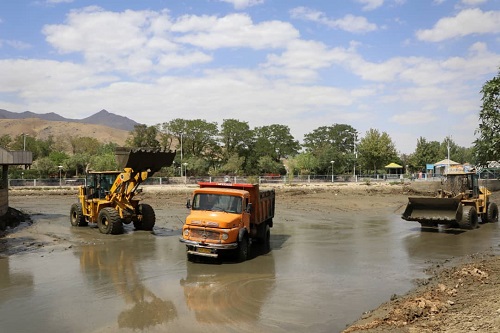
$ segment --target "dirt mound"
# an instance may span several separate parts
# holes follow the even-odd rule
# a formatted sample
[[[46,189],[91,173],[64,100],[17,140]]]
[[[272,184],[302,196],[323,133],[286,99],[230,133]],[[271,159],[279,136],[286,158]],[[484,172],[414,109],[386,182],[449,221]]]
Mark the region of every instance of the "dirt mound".
[[[394,295],[392,300],[373,311],[364,315],[362,319],[342,332],[345,333],[360,332],[367,333],[394,332],[436,332],[440,331],[453,332],[478,331],[487,332],[500,331],[500,323],[498,317],[500,296],[497,289],[500,282],[500,257],[494,257],[483,259],[471,257],[472,262],[441,270],[433,277],[429,278],[427,285],[421,287],[405,296],[399,298]]]
[[[22,222],[31,221],[30,216],[16,209],[9,207],[6,214],[5,215],[0,217],[0,231],[5,231],[7,227],[13,228],[17,226]],[[4,236],[3,232],[0,236]]]

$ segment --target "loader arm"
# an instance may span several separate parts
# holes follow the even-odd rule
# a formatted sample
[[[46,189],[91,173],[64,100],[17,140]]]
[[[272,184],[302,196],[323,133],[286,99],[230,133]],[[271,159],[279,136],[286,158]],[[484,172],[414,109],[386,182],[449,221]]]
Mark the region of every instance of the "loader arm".
[[[135,206],[131,203],[133,198],[138,192],[138,188],[140,184],[148,178],[150,173],[147,171],[139,172],[135,172],[130,168],[125,168],[123,173],[122,173],[117,177],[110,190],[108,196],[108,200],[116,203],[116,205],[122,209],[128,209],[133,210]]]

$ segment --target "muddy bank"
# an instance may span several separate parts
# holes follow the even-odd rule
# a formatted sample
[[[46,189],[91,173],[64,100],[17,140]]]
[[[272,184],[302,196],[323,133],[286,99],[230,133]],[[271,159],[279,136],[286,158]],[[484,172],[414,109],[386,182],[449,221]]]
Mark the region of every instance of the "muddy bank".
[[[375,333],[390,332],[394,333],[413,332],[447,332],[451,333],[468,332],[500,332],[500,257],[490,254],[482,253],[457,259],[442,266],[436,265],[431,268],[434,272],[433,276],[425,280],[420,281],[421,286],[402,296],[394,295],[391,300],[372,311],[365,313],[360,319],[343,331],[343,333],[361,332],[366,333]]]

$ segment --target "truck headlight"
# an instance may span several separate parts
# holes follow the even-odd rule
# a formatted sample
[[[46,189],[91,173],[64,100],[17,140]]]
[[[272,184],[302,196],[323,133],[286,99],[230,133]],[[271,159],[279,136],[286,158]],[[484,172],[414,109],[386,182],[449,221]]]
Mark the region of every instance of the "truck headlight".
[[[185,229],[184,228],[183,235],[187,237],[188,235],[189,237],[189,229]]]
[[[227,240],[229,237],[230,236],[226,233],[222,233],[222,240]]]

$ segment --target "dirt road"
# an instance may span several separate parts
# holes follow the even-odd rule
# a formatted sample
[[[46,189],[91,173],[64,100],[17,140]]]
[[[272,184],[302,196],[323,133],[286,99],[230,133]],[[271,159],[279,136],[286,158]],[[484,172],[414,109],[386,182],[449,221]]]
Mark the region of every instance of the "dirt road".
[[[271,238],[272,252],[263,256],[255,252],[249,261],[241,264],[206,265],[186,262],[184,248],[178,241],[182,221],[187,214],[184,204],[191,189],[172,189],[144,188],[143,199],[154,207],[157,215],[157,224],[153,233],[137,232],[127,226],[124,236],[101,235],[96,228],[71,228],[68,221],[69,207],[75,200],[74,194],[46,193],[42,196],[26,192],[12,193],[10,205],[32,215],[33,225],[24,224],[0,237],[0,317],[3,329],[29,332],[41,331],[62,332],[72,331],[91,332],[138,331],[233,332],[342,332],[461,332],[471,330],[491,332],[499,328],[499,284],[500,262],[497,256],[500,242],[500,228],[495,224],[482,224],[479,229],[457,234],[443,232],[421,233],[419,225],[400,220],[401,210],[406,204],[409,187],[361,185],[357,186],[289,187],[277,189],[277,212]],[[495,192],[494,201],[500,202],[500,192]],[[83,312],[90,320],[81,320]]]

